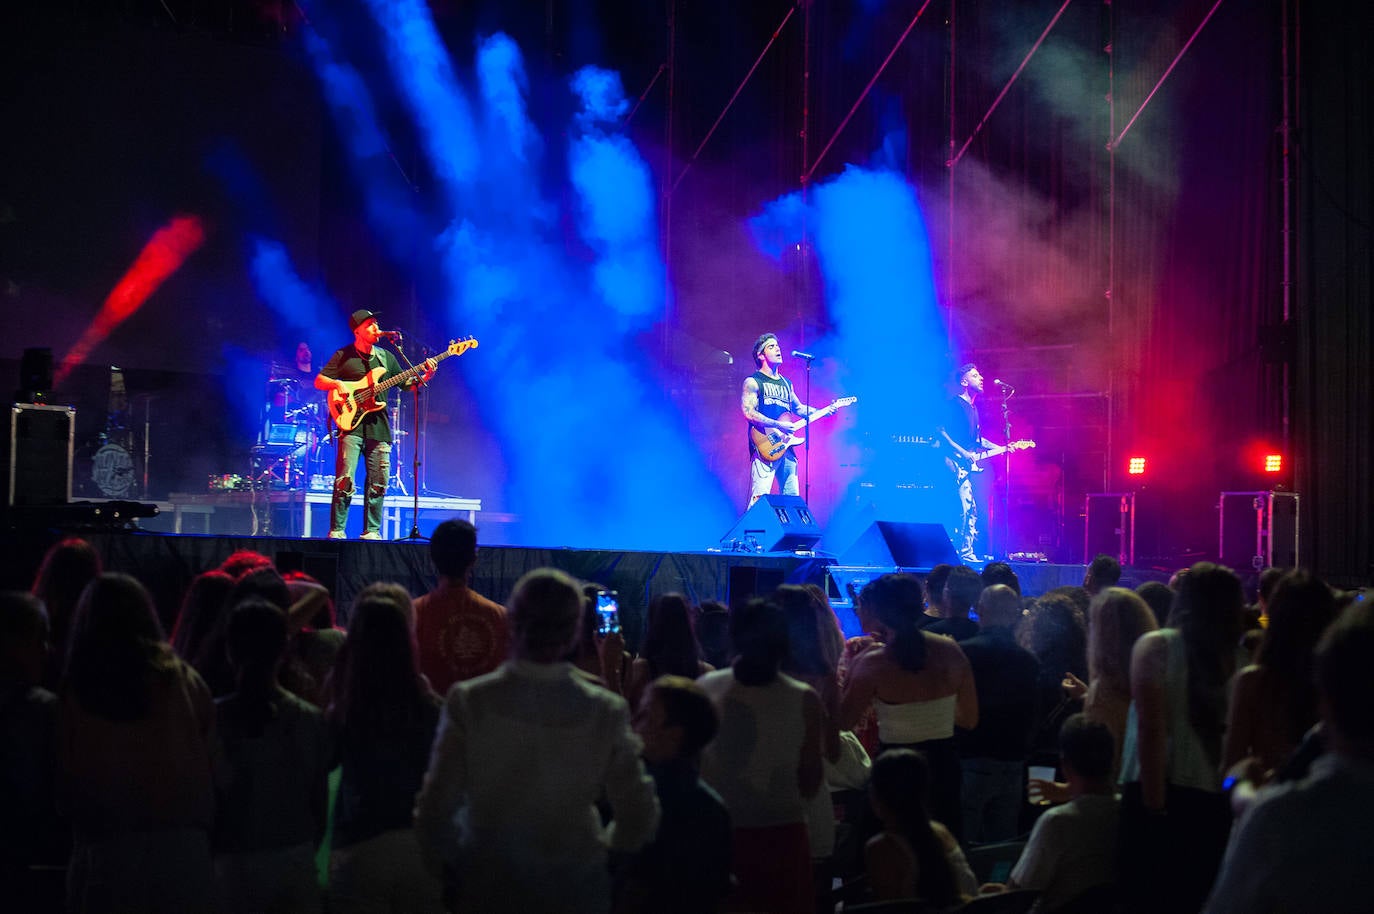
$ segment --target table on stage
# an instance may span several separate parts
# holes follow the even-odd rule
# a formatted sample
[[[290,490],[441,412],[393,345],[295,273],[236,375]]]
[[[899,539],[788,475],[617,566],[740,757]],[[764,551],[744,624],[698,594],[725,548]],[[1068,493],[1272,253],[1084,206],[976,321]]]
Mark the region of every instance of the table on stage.
[[[195,514],[203,519],[203,532],[210,532],[210,517],[217,507],[245,508],[271,506],[279,511],[282,507],[303,506],[301,537],[312,538],[312,507],[322,506],[327,510],[332,500],[331,491],[271,490],[267,491],[227,491],[196,493],[171,493],[166,502],[159,503],[160,511],[172,514],[173,533],[183,533],[184,516]],[[403,514],[408,515],[416,505],[414,497],[407,495],[387,495],[383,502],[383,519],[381,531],[383,539],[399,539],[403,534]],[[418,499],[419,511],[441,511],[465,514],[469,522],[475,523],[477,514],[481,509],[481,500],[473,498],[422,496]],[[361,499],[354,498],[355,507],[361,507]]]

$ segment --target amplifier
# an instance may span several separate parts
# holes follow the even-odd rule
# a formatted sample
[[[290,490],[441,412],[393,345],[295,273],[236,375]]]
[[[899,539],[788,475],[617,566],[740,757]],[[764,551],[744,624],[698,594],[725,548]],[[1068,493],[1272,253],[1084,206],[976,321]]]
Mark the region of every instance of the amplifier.
[[[75,420],[75,411],[73,407],[36,404],[13,404],[5,436],[4,484],[6,506],[51,505],[70,503],[72,491]]]

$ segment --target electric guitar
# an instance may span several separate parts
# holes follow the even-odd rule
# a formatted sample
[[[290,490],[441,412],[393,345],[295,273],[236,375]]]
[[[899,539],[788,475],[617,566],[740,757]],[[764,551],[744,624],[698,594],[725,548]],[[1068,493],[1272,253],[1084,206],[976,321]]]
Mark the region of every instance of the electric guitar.
[[[380,397],[386,390],[422,377],[426,370],[423,363],[384,380],[379,380],[386,369],[381,366],[371,369],[361,380],[340,382],[344,388],[328,391],[328,408],[332,420],[343,433],[353,430],[365,415],[385,408],[386,404]],[[451,341],[445,351],[431,357],[437,363],[451,356],[457,356],[479,345],[475,338],[469,337],[464,339]]]
[[[947,458],[959,472],[961,480],[964,474],[984,472],[984,468],[980,462],[1003,454],[1036,447],[1036,441],[1023,439],[1011,442],[1006,445],[993,446],[977,451],[972,452],[972,459],[965,459],[953,454]]]
[[[796,434],[801,428],[791,432],[776,428],[768,428],[766,432],[750,425],[750,435],[758,455],[763,461],[771,463],[781,458],[789,448],[803,443],[804,439]],[[832,414],[839,409],[857,403],[857,396],[837,399],[827,406],[803,418],[787,413],[780,417],[783,421],[802,422],[802,428],[816,420]]]

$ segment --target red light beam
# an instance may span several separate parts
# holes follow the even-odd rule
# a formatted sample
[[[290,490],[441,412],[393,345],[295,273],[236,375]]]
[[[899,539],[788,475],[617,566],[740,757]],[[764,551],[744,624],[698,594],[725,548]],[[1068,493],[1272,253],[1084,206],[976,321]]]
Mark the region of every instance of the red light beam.
[[[205,237],[204,227],[199,217],[192,215],[178,215],[154,233],[131,266],[106,298],[101,309],[76,343],[63,359],[54,379],[55,386],[60,384],[76,367],[83,363],[92,350],[107,338],[114,329],[138,310],[163,282],[178,270],[190,255],[203,244]]]

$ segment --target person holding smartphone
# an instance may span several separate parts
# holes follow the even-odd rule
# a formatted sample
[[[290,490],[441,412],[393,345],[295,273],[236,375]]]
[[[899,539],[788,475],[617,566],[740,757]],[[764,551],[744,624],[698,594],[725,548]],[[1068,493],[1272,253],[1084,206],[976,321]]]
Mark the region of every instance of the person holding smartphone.
[[[574,647],[565,658],[577,668],[617,694],[624,694],[624,686],[632,659],[625,649],[625,642],[621,628],[617,593],[599,584],[586,582],[582,587],[583,605],[579,638]]]

